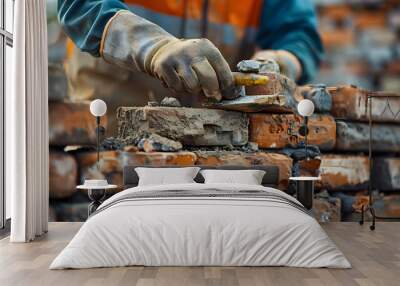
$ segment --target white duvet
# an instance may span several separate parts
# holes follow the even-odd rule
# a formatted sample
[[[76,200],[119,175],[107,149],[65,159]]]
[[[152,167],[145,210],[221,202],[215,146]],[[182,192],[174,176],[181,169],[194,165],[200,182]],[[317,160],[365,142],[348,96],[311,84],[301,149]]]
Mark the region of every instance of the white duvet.
[[[187,198],[156,198],[112,203],[132,192],[180,190],[192,190],[204,191],[211,189],[220,191],[259,190],[284,196],[288,199],[298,203],[295,199],[278,190],[261,186],[230,184],[181,184],[176,185],[136,187],[120,192],[103,203],[99,209],[104,209],[91,217],[81,228],[72,240],[51,264],[49,269],[105,267],[136,265],[157,266],[278,266],[351,268],[350,264],[314,218],[290,205],[254,198]]]

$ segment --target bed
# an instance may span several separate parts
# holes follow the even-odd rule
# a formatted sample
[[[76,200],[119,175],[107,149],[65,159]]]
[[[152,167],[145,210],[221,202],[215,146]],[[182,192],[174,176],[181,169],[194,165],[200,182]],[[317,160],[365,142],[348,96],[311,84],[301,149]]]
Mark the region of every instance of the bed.
[[[50,265],[50,269],[112,267],[136,265],[153,266],[272,266],[350,268],[350,264],[343,254],[330,239],[318,223],[296,199],[275,188],[279,177],[279,170],[273,166],[254,166],[247,168],[232,166],[219,167],[219,169],[256,169],[265,171],[261,185],[203,183],[204,179],[198,173],[194,183],[142,186],[138,186],[137,166],[126,166],[124,170],[124,183],[126,189],[106,200],[84,224],[72,240]],[[214,168],[201,165],[201,169]]]

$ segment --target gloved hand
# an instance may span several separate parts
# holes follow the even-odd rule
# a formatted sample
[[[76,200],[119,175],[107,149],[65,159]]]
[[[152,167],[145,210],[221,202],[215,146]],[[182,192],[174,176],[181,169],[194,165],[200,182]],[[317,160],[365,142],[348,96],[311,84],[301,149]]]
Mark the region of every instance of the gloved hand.
[[[100,52],[103,58],[107,61],[129,69],[145,72],[159,79],[168,87],[176,91],[184,91],[198,95],[202,90],[205,95],[218,101],[222,99],[222,93],[233,86],[233,76],[227,63],[217,48],[208,39],[201,39],[179,40],[158,26],[128,11],[121,11],[109,20],[103,33],[102,41]]]
[[[302,72],[302,68],[300,63],[296,56],[288,51],[284,50],[261,50],[256,52],[252,58],[256,60],[262,61],[264,60],[271,59],[277,62],[280,68],[280,72],[295,81],[301,77]]]

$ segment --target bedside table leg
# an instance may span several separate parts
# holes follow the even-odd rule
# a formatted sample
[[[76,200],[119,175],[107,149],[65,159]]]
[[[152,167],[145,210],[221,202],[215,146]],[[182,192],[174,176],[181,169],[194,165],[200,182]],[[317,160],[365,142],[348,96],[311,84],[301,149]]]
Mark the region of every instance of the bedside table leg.
[[[104,189],[89,189],[88,192],[88,196],[92,202],[89,204],[88,209],[88,216],[89,216],[94,212],[95,212],[102,202],[105,196],[106,190]]]
[[[297,198],[304,206],[306,208],[309,210],[312,209],[313,204],[314,190],[314,181],[309,181],[303,180],[305,181],[297,181]]]

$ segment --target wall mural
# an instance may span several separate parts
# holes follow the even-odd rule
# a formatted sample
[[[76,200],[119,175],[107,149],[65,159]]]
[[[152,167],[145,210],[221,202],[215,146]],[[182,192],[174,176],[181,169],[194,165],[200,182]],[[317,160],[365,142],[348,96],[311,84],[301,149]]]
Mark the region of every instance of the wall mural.
[[[194,98],[184,93],[175,93],[163,86],[160,81],[142,73],[123,69],[80,51],[65,34],[57,19],[57,0],[48,0],[49,82],[50,190],[50,215],[52,221],[84,221],[87,217],[88,198],[85,190],[77,190],[76,186],[86,179],[104,179],[120,187],[108,191],[108,196],[121,190],[123,165],[177,165],[181,166],[200,165],[273,165],[279,167],[279,188],[292,194],[295,190],[294,183],[288,179],[292,176],[322,176],[316,184],[314,211],[320,221],[357,220],[362,206],[368,206],[367,188],[370,175],[368,155],[368,123],[367,98],[370,90],[381,90],[387,92],[400,92],[400,55],[399,51],[400,9],[381,4],[371,7],[366,5],[332,4],[328,1],[316,1],[319,20],[319,28],[326,52],[321,68],[312,85],[299,85],[278,71],[271,61],[242,61],[237,67],[233,51],[227,48],[225,52],[236,72],[235,81],[246,86],[239,89],[240,98],[227,99],[219,103]],[[377,158],[373,176],[381,178],[373,186],[377,212],[390,215],[400,215],[400,167],[400,118],[389,119],[389,111],[382,113],[386,103],[377,99],[372,110],[372,117],[376,127],[372,138]],[[105,131],[101,133],[100,160],[97,166],[96,139],[96,120],[89,110],[90,101],[101,98],[107,105],[107,114],[100,119]],[[297,113],[297,103],[304,98],[314,101],[315,113],[308,119],[307,130],[308,160],[304,151],[305,138],[303,117]],[[400,110],[400,99],[395,98],[391,101],[393,111]],[[223,35],[227,41],[235,35],[227,28]],[[211,38],[221,36],[212,28]],[[186,29],[191,29],[193,23],[189,22]],[[265,77],[268,81],[256,84]]]

